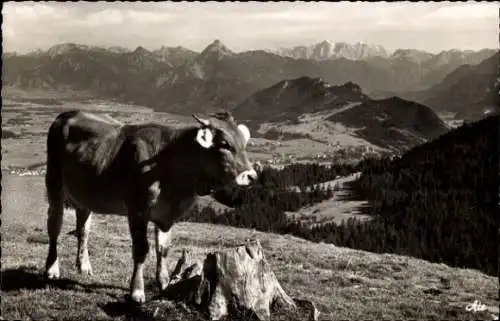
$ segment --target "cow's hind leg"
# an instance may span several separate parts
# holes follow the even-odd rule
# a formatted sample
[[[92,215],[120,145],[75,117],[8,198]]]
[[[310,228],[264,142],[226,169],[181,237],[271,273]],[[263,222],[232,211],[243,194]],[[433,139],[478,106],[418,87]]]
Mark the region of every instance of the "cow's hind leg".
[[[64,210],[63,206],[62,193],[56,190],[50,190],[50,184],[48,184],[48,198],[49,202],[47,224],[47,228],[49,239],[49,250],[45,267],[46,268],[45,275],[48,279],[58,279],[60,276],[60,270],[57,250],[58,240],[62,226]]]
[[[60,233],[63,220],[64,208],[64,202],[63,187],[61,173],[61,164],[59,152],[61,145],[62,147],[61,130],[63,117],[61,113],[51,126],[48,132],[47,141],[47,167],[45,177],[46,194],[48,206],[47,230],[49,237],[49,250],[45,267],[45,276],[50,279],[56,279],[60,277],[60,272],[57,251],[58,238]]]
[[[170,229],[166,232],[162,232],[156,225],[155,227],[155,234],[156,252],[157,262],[156,279],[158,283],[161,290],[165,290],[169,283],[169,275],[168,268],[166,260],[171,246],[172,241],[171,237],[172,229]]]
[[[149,249],[149,245],[147,237],[147,227],[148,221],[143,219],[139,213],[130,213],[128,216],[129,227],[132,238],[132,250],[134,265],[130,288],[130,294],[131,300],[137,303],[145,303],[144,281],[143,276],[144,265]]]
[[[58,239],[61,229],[63,218],[63,207],[62,202],[57,204],[50,204],[48,211],[47,227],[49,238],[49,252],[46,261],[46,270],[45,275],[50,279],[58,279],[60,276],[59,259],[58,261],[57,247]]]
[[[91,221],[92,216],[90,211],[86,209],[76,209],[76,231],[78,247],[77,252],[76,264],[78,269],[81,274],[88,275],[92,275],[92,269],[89,257],[88,248],[88,239],[90,231]]]

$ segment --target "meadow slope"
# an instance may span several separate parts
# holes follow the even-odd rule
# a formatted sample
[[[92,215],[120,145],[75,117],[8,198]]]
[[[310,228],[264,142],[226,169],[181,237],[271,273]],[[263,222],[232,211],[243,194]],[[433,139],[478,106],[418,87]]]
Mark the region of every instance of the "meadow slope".
[[[378,254],[338,247],[330,244],[317,244],[294,237],[208,224],[180,223],[174,227],[174,249],[169,261],[171,266],[177,261],[183,248],[188,248],[199,258],[209,251],[240,244],[248,239],[260,239],[267,257],[284,289],[292,296],[313,299],[321,312],[320,320],[373,319],[395,320],[400,319],[435,319],[492,320],[492,313],[498,315],[498,280],[475,270],[453,268],[403,256],[388,254]],[[76,238],[68,234],[75,226],[74,212],[67,210],[60,240],[59,252],[63,279],[47,287],[41,278],[48,243],[45,227],[47,206],[44,197],[43,177],[21,177],[4,174],[2,181],[2,318],[9,320],[87,319],[98,320],[121,320],[126,317],[116,307],[126,294],[131,271],[131,243],[125,217],[94,216],[89,248],[95,276],[87,278],[78,275],[75,266]],[[154,252],[150,251],[145,276],[148,284],[154,284]],[[465,306],[477,300],[487,306],[487,311],[477,312],[467,311]],[[155,289],[150,285],[147,295],[150,299]],[[154,245],[151,238],[151,251]]]

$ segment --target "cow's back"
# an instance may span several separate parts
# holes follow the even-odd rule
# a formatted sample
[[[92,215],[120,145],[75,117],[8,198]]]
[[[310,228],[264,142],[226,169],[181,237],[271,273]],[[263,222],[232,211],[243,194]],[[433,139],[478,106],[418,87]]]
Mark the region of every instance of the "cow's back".
[[[132,152],[123,147],[126,142],[126,134],[123,129],[125,125],[109,117],[104,117],[91,113],[79,111],[68,111],[60,114],[56,119],[49,130],[48,145],[48,168],[49,164],[57,164],[61,182],[67,195],[71,199],[71,203],[78,204],[98,212],[115,212],[119,206],[122,211],[122,205],[120,200],[127,191],[123,190],[124,186],[130,186],[126,182],[126,175],[129,171],[127,166],[131,163],[133,156]],[[107,195],[107,200],[100,200],[100,195]]]
[[[124,141],[124,136],[121,131],[123,124],[117,121],[112,121],[108,118],[87,112],[69,112],[61,114],[56,120],[61,122],[60,127],[60,133],[63,144],[62,149],[64,160],[71,159],[95,166],[97,171],[102,171],[110,162],[120,148]]]
[[[64,124],[70,131],[71,137],[66,137],[66,139],[71,138],[72,140],[77,139],[83,140],[91,137],[96,138],[108,136],[112,133],[117,132],[124,124],[112,118],[108,115],[103,115],[103,116],[96,114],[87,112],[77,111],[76,113],[72,112],[67,112],[68,116],[62,116],[66,123]],[[64,114],[63,112],[60,116]]]

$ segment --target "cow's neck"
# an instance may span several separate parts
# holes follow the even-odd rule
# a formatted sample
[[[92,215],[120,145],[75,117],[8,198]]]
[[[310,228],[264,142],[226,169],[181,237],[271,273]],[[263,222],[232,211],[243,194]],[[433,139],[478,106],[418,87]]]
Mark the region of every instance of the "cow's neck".
[[[195,193],[200,183],[205,181],[202,168],[202,159],[200,151],[200,147],[196,145],[195,139],[197,134],[198,128],[194,127],[188,127],[177,131],[175,136],[172,136],[168,142],[167,141],[164,148],[159,155],[159,172],[162,177],[162,181],[169,184],[176,184],[172,188],[182,189],[187,193],[191,192]]]

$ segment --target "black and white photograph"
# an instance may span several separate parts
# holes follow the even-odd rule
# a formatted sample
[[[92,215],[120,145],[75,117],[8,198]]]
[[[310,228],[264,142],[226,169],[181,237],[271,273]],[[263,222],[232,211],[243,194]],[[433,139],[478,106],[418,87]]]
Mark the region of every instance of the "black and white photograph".
[[[220,321],[439,320],[499,320],[500,220],[500,51],[500,8],[498,2],[345,2],[247,2],[7,1],[2,4],[1,272],[1,320],[139,320]]]

